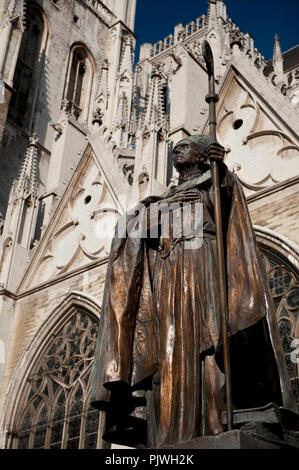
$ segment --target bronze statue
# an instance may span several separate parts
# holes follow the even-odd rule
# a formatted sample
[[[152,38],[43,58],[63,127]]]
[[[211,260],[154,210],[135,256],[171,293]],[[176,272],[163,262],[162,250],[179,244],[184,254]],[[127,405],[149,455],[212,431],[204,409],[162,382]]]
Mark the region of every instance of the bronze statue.
[[[214,198],[210,169],[211,160],[217,160],[220,168],[220,187],[229,323],[232,405],[234,409],[260,407],[272,402],[290,409],[294,408],[292,393],[262,260],[256,242],[244,194],[236,176],[229,171],[223,161],[224,149],[206,136],[190,136],[179,142],[173,150],[174,165],[179,173],[179,184],[162,195],[148,197],[130,214],[120,221],[111,247],[94,368],[94,378],[91,402],[93,406],[106,412],[105,440],[129,446],[161,447],[178,443],[203,435],[216,435],[226,430],[221,418],[221,412],[226,409],[221,326],[221,307],[219,302]],[[194,223],[196,202],[202,204],[202,238],[193,230],[177,232],[177,220],[184,220],[183,209],[187,203],[193,208],[189,213]],[[169,206],[173,208],[168,219],[168,235],[163,228],[161,212]],[[122,235],[123,226],[127,233]]]

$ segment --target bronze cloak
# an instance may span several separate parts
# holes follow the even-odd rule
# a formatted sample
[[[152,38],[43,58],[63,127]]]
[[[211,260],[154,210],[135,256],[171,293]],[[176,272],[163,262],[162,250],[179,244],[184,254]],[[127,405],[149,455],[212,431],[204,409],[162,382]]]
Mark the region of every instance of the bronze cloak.
[[[156,242],[142,237],[114,237],[108,265],[97,346],[95,355],[94,376],[91,402],[94,407],[107,412],[105,440],[135,446],[140,442],[146,445],[160,445],[171,444],[200,435],[200,418],[193,419],[193,415],[199,414],[200,390],[198,362],[205,355],[214,355],[221,370],[221,336],[219,316],[217,274],[215,252],[215,230],[213,212],[213,198],[210,171],[202,176],[179,186],[158,197],[153,196],[142,201],[145,212],[151,203],[164,202],[168,203],[199,200],[204,205],[204,245],[191,255],[185,253],[179,240],[164,243],[162,250],[165,256],[161,256]],[[229,332],[232,342],[232,356],[233,396],[238,406],[238,397],[245,393],[240,382],[252,378],[251,361],[255,361],[254,368],[260,367],[259,377],[264,374],[272,389],[268,399],[291,409],[295,407],[267,281],[261,257],[259,253],[244,194],[236,176],[226,170],[222,176],[221,191],[225,237],[229,317]],[[175,374],[171,387],[167,385],[164,390],[165,402],[159,404],[162,411],[168,407],[176,409],[180,400],[196,403],[186,412],[173,414],[171,410],[166,422],[145,427],[146,420],[150,421],[154,406],[152,396],[132,397],[132,391],[153,390],[153,383],[160,383],[159,374],[167,361],[167,355],[163,323],[169,316],[168,328],[182,328],[179,334],[180,350],[174,354],[181,354],[178,365],[169,367],[164,374]],[[187,264],[183,268],[188,280],[187,295],[185,304],[183,288],[174,286],[178,281],[176,264],[183,258]],[[186,311],[187,317],[183,318],[175,300],[167,301],[165,294],[178,288],[180,308]],[[202,306],[202,312],[191,320],[187,318],[195,297]],[[177,309],[175,316],[182,316],[181,327],[171,325],[172,312]],[[197,370],[180,378],[180,371],[185,374],[184,368]],[[192,290],[193,280],[201,286],[194,294]],[[183,428],[177,433],[168,430],[166,426]],[[135,216],[125,216],[127,228]],[[240,407],[249,407],[247,401],[239,399]],[[195,349],[194,360],[184,359]],[[195,335],[195,339],[181,338],[186,334]],[[244,355],[243,363],[238,359],[239,351]],[[145,434],[159,435],[158,440]],[[180,394],[175,394],[176,387],[181,390]],[[202,324],[197,332],[198,323]]]

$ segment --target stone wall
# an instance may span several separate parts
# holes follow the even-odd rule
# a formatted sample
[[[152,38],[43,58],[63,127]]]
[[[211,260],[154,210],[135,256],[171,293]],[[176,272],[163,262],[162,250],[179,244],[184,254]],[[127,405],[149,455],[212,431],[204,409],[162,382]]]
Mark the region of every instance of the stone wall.
[[[11,310],[14,310],[14,316],[13,323],[7,327],[7,333],[10,332],[9,350],[6,359],[5,375],[3,379],[0,402],[0,410],[2,407],[10,381],[22,356],[26,349],[30,348],[30,344],[33,338],[40,330],[44,323],[59,304],[73,291],[82,291],[86,295],[92,295],[98,302],[99,306],[101,306],[106,269],[106,263],[103,263],[90,269],[86,268],[83,272],[62,277],[59,281],[55,280],[49,282],[30,292],[22,294],[18,300],[14,302],[14,306]],[[4,297],[4,302],[12,302],[6,297]]]
[[[298,215],[299,199],[299,185],[298,178],[295,178],[289,182],[285,182],[284,185],[279,185],[271,191],[267,192],[261,197],[249,197],[249,208],[253,224],[268,228],[286,237],[293,242],[299,245]]]
[[[45,2],[41,0],[35,2],[42,7],[45,25],[44,38],[45,54],[43,65],[41,69],[35,104],[33,111],[32,125],[19,128],[6,120],[6,116],[9,99],[9,91],[6,92],[6,103],[0,105],[0,136],[4,133],[1,151],[0,162],[0,174],[2,178],[0,189],[1,210],[5,212],[9,190],[13,180],[17,177],[27,144],[26,139],[35,131],[39,138],[39,144],[45,149],[45,153],[51,154],[56,135],[51,123],[59,119],[62,99],[64,94],[70,50],[73,44],[79,43],[84,44],[89,51],[93,59],[94,69],[90,102],[90,107],[94,106],[94,99],[101,68],[107,46],[109,27],[102,19],[93,8],[89,8],[85,3],[77,2],[75,12],[70,2],[60,2],[56,5],[52,2]],[[45,185],[45,161],[49,157],[41,158],[39,171],[41,183]],[[82,132],[78,132],[76,147],[80,148],[80,140],[84,139]],[[78,19],[77,23],[73,22],[75,15]]]

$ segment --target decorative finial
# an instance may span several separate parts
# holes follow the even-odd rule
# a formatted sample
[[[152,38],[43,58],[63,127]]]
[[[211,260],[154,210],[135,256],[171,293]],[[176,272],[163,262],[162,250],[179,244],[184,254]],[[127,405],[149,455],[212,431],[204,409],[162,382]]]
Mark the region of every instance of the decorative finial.
[[[20,170],[19,176],[14,185],[14,192],[20,195],[32,195],[36,193],[37,188],[36,169],[38,153],[38,148],[37,144],[39,139],[36,133],[34,133],[29,137],[29,141],[25,155],[24,161]]]
[[[36,146],[39,140],[39,139],[36,133],[33,133],[32,136],[29,137],[29,142],[28,147],[34,145],[32,146]]]
[[[273,65],[274,71],[276,76],[275,81],[276,84],[283,83],[284,81],[284,62],[280,44],[279,38],[277,34],[275,34],[274,44],[273,59]]]
[[[280,59],[282,55],[281,48],[281,47],[278,34],[275,34],[274,43],[273,60],[275,60]]]

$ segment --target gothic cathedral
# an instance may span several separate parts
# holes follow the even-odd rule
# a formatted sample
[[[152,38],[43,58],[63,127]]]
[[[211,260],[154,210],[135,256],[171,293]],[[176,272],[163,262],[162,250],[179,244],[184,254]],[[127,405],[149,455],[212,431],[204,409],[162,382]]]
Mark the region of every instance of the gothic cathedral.
[[[258,50],[251,35],[241,31],[228,15],[229,3],[222,0],[209,0],[207,10],[187,25],[177,24],[171,34],[155,44],[142,44],[135,64],[136,37],[134,31],[136,0],[2,0],[0,4],[0,369],[0,448],[93,449],[108,446],[102,440],[103,417],[89,405],[91,374],[107,264],[113,231],[117,218],[136,202],[150,194],[161,194],[178,180],[169,158],[173,147],[183,137],[196,133],[208,134],[207,73],[201,51],[202,40],[208,39],[214,54],[217,91],[220,99],[217,105],[218,140],[226,148],[226,165],[238,176],[246,195],[256,235],[265,264],[292,384],[299,404],[299,233],[298,229],[299,183],[299,45],[283,53],[276,34],[272,61],[267,61]]]

